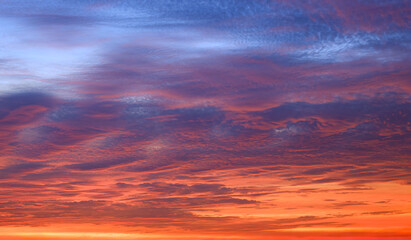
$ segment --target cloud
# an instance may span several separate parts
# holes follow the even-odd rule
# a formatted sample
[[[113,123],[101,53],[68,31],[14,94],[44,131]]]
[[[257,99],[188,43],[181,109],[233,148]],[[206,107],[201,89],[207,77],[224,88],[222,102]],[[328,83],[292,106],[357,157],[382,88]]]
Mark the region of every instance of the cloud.
[[[157,182],[153,183],[144,183],[137,186],[142,187],[147,189],[147,191],[153,192],[157,192],[168,195],[180,195],[195,194],[200,193],[202,194],[207,193],[215,195],[225,195],[232,192],[232,189],[228,188],[221,184],[210,184],[200,183],[189,186],[184,184],[167,184]]]
[[[403,1],[222,1],[160,1],[96,1],[49,2],[5,1],[0,7],[3,36],[0,54],[0,193],[1,226],[19,225],[27,227],[92,224],[99,232],[106,224],[120,231],[205,235],[213,233],[229,238],[235,236],[277,238],[295,234],[299,237],[320,229],[322,234],[332,237],[347,234],[369,236],[379,234],[381,222],[386,223],[388,230],[406,228],[405,191],[410,180],[409,169],[411,120],[409,54],[409,6]]]
[[[132,163],[138,160],[140,160],[134,157],[128,157],[124,158],[111,158],[107,160],[97,161],[93,162],[89,162],[74,164],[68,165],[64,167],[74,170],[84,171],[97,170],[105,169],[113,167],[117,167],[123,165]]]
[[[0,169],[0,178],[5,179],[11,178],[12,176],[17,175],[30,173],[30,172],[47,167],[47,164],[36,162],[22,162],[24,163],[13,164]]]

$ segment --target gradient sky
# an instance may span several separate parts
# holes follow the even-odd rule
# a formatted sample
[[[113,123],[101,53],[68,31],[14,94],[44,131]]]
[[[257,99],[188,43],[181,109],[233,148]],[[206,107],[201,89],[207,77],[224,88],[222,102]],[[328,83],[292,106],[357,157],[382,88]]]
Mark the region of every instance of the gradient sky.
[[[312,0],[278,1],[248,0],[193,1],[149,0],[134,1],[48,0],[44,1],[0,0],[0,238],[6,240],[62,239],[66,240],[197,239],[266,240],[325,239],[356,240],[409,239],[411,235],[410,172],[411,136],[411,1],[407,0]]]

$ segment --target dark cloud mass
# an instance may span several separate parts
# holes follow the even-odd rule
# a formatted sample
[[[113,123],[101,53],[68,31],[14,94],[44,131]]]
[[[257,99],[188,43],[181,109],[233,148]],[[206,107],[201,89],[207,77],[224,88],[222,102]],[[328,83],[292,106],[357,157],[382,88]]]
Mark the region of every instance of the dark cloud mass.
[[[405,239],[411,236],[410,222],[411,90],[411,6],[410,1],[330,1],[326,0],[264,1],[171,1],[6,1],[0,3],[0,187],[0,238],[8,240],[62,237],[72,240],[84,237],[107,239],[132,239],[146,236],[155,239],[281,239],[330,239],[345,237],[356,240]]]

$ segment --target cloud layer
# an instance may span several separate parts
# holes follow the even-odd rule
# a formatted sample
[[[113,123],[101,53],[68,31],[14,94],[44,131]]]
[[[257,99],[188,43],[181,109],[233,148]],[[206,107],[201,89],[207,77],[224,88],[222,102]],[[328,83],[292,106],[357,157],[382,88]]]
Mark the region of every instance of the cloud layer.
[[[36,1],[4,1],[0,8],[3,39],[0,43],[0,129],[0,233],[12,227],[38,229],[56,234],[69,227],[83,233],[81,226],[91,226],[92,232],[104,232],[110,228],[126,239],[141,234],[171,234],[168,239],[180,239],[185,236],[239,239],[262,239],[303,237],[321,239],[327,236],[372,239],[387,237],[402,239],[409,237],[409,203],[411,126],[410,43],[410,4],[406,1],[84,1]],[[77,239],[74,230],[70,230],[69,239]],[[15,234],[3,235],[17,240],[19,230]],[[31,232],[26,237],[42,237]]]

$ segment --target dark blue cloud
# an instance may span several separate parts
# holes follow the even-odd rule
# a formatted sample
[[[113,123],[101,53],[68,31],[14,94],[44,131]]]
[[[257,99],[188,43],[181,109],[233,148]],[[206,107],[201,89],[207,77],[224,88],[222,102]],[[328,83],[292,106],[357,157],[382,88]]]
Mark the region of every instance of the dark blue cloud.
[[[411,114],[409,110],[411,106],[409,102],[399,102],[395,99],[386,98],[380,99],[361,99],[349,101],[338,101],[321,104],[314,104],[302,102],[290,103],[286,103],[280,106],[258,113],[260,115],[271,121],[281,121],[289,119],[296,119],[316,116],[328,119],[337,119],[347,121],[361,121],[385,118],[389,116],[396,116],[401,118],[397,120],[400,124],[404,124]],[[398,115],[400,111],[402,114]]]
[[[48,165],[44,163],[36,162],[22,162],[24,163],[19,163],[10,165],[0,169],[0,179],[4,179],[11,178],[14,176],[21,174],[26,174],[36,170],[42,169],[47,167]]]
[[[21,107],[30,106],[34,106],[32,105],[38,106],[51,107],[56,105],[55,98],[45,93],[39,92],[21,92],[23,93],[18,93],[0,96],[0,118],[5,116],[12,111],[17,109]]]
[[[142,159],[142,157],[130,156],[129,157],[117,158],[119,157],[108,158],[107,160],[89,161],[87,160],[86,162],[82,163],[72,164],[64,166],[69,169],[81,171],[99,170],[113,167],[117,167],[123,165],[132,163]]]

